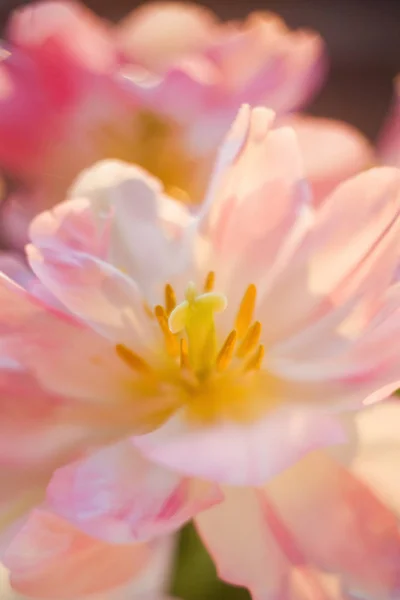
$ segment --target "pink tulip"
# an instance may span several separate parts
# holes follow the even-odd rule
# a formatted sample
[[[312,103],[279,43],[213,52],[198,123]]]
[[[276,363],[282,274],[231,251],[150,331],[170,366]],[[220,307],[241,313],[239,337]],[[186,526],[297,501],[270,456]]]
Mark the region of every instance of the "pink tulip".
[[[186,3],[151,3],[135,11],[116,26],[103,22],[77,3],[45,1],[15,11],[10,21],[0,63],[0,168],[12,177],[13,186],[0,211],[0,237],[6,247],[22,249],[27,241],[27,225],[35,215],[64,199],[66,189],[80,170],[103,158],[117,158],[139,164],[162,180],[168,193],[186,202],[199,204],[218,147],[242,102],[268,106],[284,117],[304,104],[320,86],[325,70],[324,45],[318,35],[309,31],[290,31],[279,18],[268,13],[254,13],[244,22],[221,23],[206,9]],[[371,149],[361,134],[334,122],[298,117],[292,122],[299,130],[308,176],[315,189],[316,202],[342,180],[372,163]]]
[[[326,599],[325,582],[328,572],[340,588],[358,596],[384,600],[396,597],[400,567],[400,543],[396,519],[397,495],[390,469],[395,462],[397,405],[367,406],[389,396],[400,384],[400,298],[398,284],[393,284],[400,253],[400,171],[389,167],[371,169],[343,183],[314,210],[295,134],[289,127],[273,129],[273,112],[243,106],[220,152],[204,203],[197,217],[165,194],[160,183],[140,169],[117,161],[103,161],[80,175],[66,202],[38,216],[31,225],[28,259],[44,293],[31,293],[2,276],[0,289],[3,368],[0,477],[11,478],[16,508],[7,485],[0,486],[0,519],[9,536],[3,556],[16,589],[49,598],[55,583],[82,564],[72,537],[63,553],[46,546],[49,533],[80,537],[79,549],[95,543],[90,555],[103,557],[104,544],[115,552],[117,571],[94,585],[89,568],[76,579],[75,586],[110,586],[122,583],[138,544],[150,545],[194,517],[223,578],[249,588],[256,599],[271,597],[306,599],[308,590]],[[24,411],[15,409],[16,401],[24,402]],[[27,520],[31,506],[40,506]]]
[[[378,149],[381,160],[384,164],[396,166],[400,166],[400,75],[398,75],[395,81],[395,96],[392,108],[386,123],[381,134],[378,145]]]

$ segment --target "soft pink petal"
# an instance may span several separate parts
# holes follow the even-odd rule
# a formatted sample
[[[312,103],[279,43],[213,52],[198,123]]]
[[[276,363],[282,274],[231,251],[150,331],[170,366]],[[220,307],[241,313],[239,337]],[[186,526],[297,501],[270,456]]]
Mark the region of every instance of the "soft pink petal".
[[[397,519],[379,499],[359,480],[337,463],[321,453],[312,455],[273,480],[259,494],[266,516],[276,514],[276,522],[271,521],[275,537],[287,554],[292,552],[299,553],[302,559],[313,564],[318,568],[340,576],[344,586],[351,592],[366,597],[392,598],[399,590],[400,538]]]
[[[40,213],[31,223],[29,229],[29,236],[33,244],[40,248],[55,248],[85,252],[104,259],[108,254],[112,211],[110,206],[97,207],[86,197],[77,197],[57,205],[51,210]]]
[[[339,584],[320,575],[322,571],[337,577],[346,590],[363,597],[393,598],[397,591],[400,555],[400,539],[396,519],[380,501],[360,482],[326,455],[316,453],[306,458],[274,479],[262,489],[225,489],[226,501],[198,515],[196,522],[202,536],[217,565],[219,574],[230,582],[248,587],[255,598],[273,597],[338,599],[342,597]]]
[[[251,14],[243,24],[239,25],[229,23],[221,29],[221,33],[210,53],[220,68],[223,78],[223,84],[237,103],[248,102],[253,105],[262,104],[282,114],[292,111],[307,101],[321,84],[325,73],[324,47],[321,38],[314,32],[305,30],[291,31],[276,14],[259,12]]]
[[[98,159],[110,154],[113,135],[122,140],[127,135],[125,121],[132,110],[133,97],[121,80],[115,77],[119,62],[110,32],[110,27],[78,4],[71,2],[56,2],[48,1],[34,4],[16,11],[10,19],[8,34],[9,47],[0,66],[0,163],[15,175],[25,188],[18,201],[27,192],[26,197],[34,196],[34,211],[22,204],[18,208],[20,226],[22,219],[61,200],[72,180],[80,170]],[[13,226],[12,239],[24,233],[23,228],[19,231],[12,212],[8,215]],[[112,130],[111,143],[106,133]]]
[[[304,455],[316,448],[342,443],[345,438],[344,430],[336,419],[313,410],[288,409],[273,410],[261,420],[249,425],[238,425],[220,423],[216,426],[199,428],[191,427],[177,418],[173,419],[154,432],[136,438],[135,443],[150,460],[182,473],[222,483],[237,485],[258,485],[268,480]]]
[[[198,515],[195,522],[203,541],[216,564],[218,575],[230,583],[247,587],[255,600],[263,600],[267,598],[281,598],[285,600],[342,600],[342,596],[332,583],[309,565],[304,563],[293,554],[288,554],[285,547],[281,545],[272,526],[276,519],[276,515],[267,509],[256,490],[249,488],[224,488],[226,501]]]
[[[286,558],[275,541],[268,529],[268,525],[264,521],[256,493],[251,488],[228,488],[224,490],[225,501],[197,516],[195,521],[202,539],[215,562],[219,577],[234,584],[248,587],[254,597],[258,598],[269,597],[275,597],[280,589],[282,580],[288,568]]]
[[[338,184],[350,177],[372,166],[375,161],[374,153],[371,144],[358,130],[343,122],[305,116],[294,116],[287,119],[287,124],[295,130],[302,154],[306,176],[312,187],[314,205],[321,203]]]
[[[400,406],[397,397],[393,397],[390,401],[379,403],[358,413],[355,418],[355,432],[357,444],[356,455],[351,458],[351,469],[372,488],[379,497],[399,515],[400,511],[400,484],[397,476],[400,452]]]
[[[151,2],[133,11],[118,24],[116,32],[118,44],[125,57],[131,61],[139,64],[155,72],[161,72],[170,67],[185,55],[203,51],[217,33],[216,18],[211,11],[195,4],[174,2]]]
[[[48,0],[16,11],[8,26],[8,38],[15,44],[32,52],[36,51],[45,52],[50,49],[56,49],[70,59],[94,71],[102,72],[107,71],[114,66],[114,51],[107,24],[99,19],[79,4],[74,2],[55,2]]]
[[[55,600],[67,600],[85,595],[108,591],[128,581],[145,567],[150,557],[150,548],[143,544],[121,545],[111,545],[92,539],[59,518],[43,511],[35,511],[20,532],[14,539],[3,557],[4,563],[11,573],[11,584],[14,590],[31,597]]]
[[[378,144],[378,149],[380,158],[383,164],[388,164],[399,167],[400,165],[400,77],[398,76],[395,81],[395,96],[392,108],[381,134]]]
[[[309,197],[307,187],[303,179],[301,158],[293,132],[286,128],[270,131],[273,114],[266,109],[260,108],[240,113],[226,144],[222,148],[220,160],[222,166],[207,201],[209,211],[202,226],[208,238],[210,258],[205,267],[216,271],[219,285],[228,290],[230,302],[235,306],[235,297],[231,296],[232,290],[241,297],[250,282],[258,284],[261,278],[265,281],[290,240],[302,212],[306,209]],[[240,149],[232,156],[232,134],[237,138],[245,136]],[[248,280],[243,283],[243,272]]]
[[[344,286],[348,284],[374,250],[397,225],[399,218],[400,173],[396,169],[380,168],[370,170],[353,178],[342,184],[331,194],[319,209],[308,235],[304,237],[300,245],[284,264],[284,268],[277,272],[272,285],[267,291],[261,303],[263,319],[268,320],[268,333],[272,339],[283,338],[295,332],[318,316],[325,314],[334,304],[334,294]],[[340,302],[346,302],[346,294],[341,294]],[[350,285],[348,290],[354,293],[354,288]],[[361,214],[359,208],[362,204],[363,209]],[[368,277],[368,270],[364,275]]]
[[[0,280],[0,301],[1,311],[0,330],[3,335],[1,342],[2,354],[16,360],[38,378],[44,387],[67,396],[80,399],[108,399],[115,396],[121,376],[127,376],[126,369],[115,353],[114,347],[94,332],[77,321],[53,308],[44,305],[37,299],[3,276]]]
[[[107,214],[110,209],[113,215],[108,252],[108,258],[112,264],[131,276],[139,285],[150,301],[157,301],[156,293],[163,293],[163,287],[167,281],[173,282],[174,278],[187,266],[190,257],[184,233],[190,221],[189,213],[176,202],[163,194],[161,183],[137,167],[117,161],[103,161],[83,173],[73,187],[71,195],[78,198],[82,197],[90,200],[93,212],[100,211]]]
[[[33,274],[26,263],[18,253],[10,252],[0,252],[0,271],[9,278],[17,283],[22,287],[28,287],[32,282],[35,279]]]
[[[33,270],[40,280],[68,310],[115,343],[128,343],[130,347],[140,348],[150,330],[151,321],[145,314],[144,299],[135,283],[123,273],[104,261],[99,260],[86,253],[48,249],[38,249],[32,245],[27,247],[28,259]]]
[[[48,500],[53,510],[76,525],[81,530],[95,537],[114,543],[130,543],[160,535],[175,530],[199,511],[219,501],[221,497],[216,485],[181,477],[177,474],[149,462],[128,442],[122,442],[77,463],[66,466],[55,473],[48,489]]]

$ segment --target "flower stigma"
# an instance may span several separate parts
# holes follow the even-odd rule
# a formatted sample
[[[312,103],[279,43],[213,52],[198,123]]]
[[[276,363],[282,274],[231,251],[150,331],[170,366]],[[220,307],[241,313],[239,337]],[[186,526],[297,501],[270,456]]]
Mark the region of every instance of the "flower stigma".
[[[254,319],[257,291],[255,285],[249,284],[239,305],[233,327],[225,338],[221,337],[216,326],[216,317],[226,309],[228,302],[224,294],[214,290],[215,274],[211,271],[206,278],[202,291],[198,291],[192,281],[186,288],[184,300],[178,304],[174,289],[168,282],[165,286],[164,304],[155,306],[151,315],[162,337],[162,352],[154,352],[154,358],[148,361],[122,344],[116,346],[117,355],[135,372],[136,378],[129,382],[135,397],[150,399],[164,397],[163,407],[166,417],[183,408],[186,419],[199,424],[211,424],[219,421],[248,422],[258,418],[271,407],[277,380],[263,368],[264,346],[260,341],[262,329],[261,323]]]

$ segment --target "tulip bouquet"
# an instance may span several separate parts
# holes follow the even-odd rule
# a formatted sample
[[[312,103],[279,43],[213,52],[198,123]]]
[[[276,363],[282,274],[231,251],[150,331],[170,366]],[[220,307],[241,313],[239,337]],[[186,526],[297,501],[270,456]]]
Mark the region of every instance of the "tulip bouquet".
[[[0,244],[0,559],[5,569],[0,599],[77,600],[165,600],[174,593],[171,574],[183,560],[191,562],[190,547],[177,549],[177,532],[192,521],[221,581],[246,589],[254,600],[397,600],[400,596],[400,407],[394,393],[400,386],[400,168],[399,104],[393,109],[376,150],[358,131],[344,123],[301,115],[298,111],[323,82],[326,63],[323,41],[312,31],[291,31],[275,14],[253,14],[244,22],[220,23],[211,12],[192,4],[146,4],[115,25],[103,21],[77,3],[51,1],[28,5],[11,15],[1,49],[0,76]],[[204,598],[230,598],[229,591],[215,595],[204,585]]]

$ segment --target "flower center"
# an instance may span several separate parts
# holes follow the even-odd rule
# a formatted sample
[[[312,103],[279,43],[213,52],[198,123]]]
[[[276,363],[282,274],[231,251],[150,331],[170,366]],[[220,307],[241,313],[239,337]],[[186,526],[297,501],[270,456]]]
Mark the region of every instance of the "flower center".
[[[99,145],[105,158],[116,158],[137,164],[157,177],[163,182],[166,193],[177,200],[187,203],[198,202],[201,197],[201,192],[195,184],[196,160],[185,151],[184,145],[183,134],[178,125],[166,117],[162,118],[151,112],[142,110],[137,112],[133,120],[123,129],[117,129],[113,123],[102,127],[99,136]]]
[[[265,347],[260,343],[261,323],[253,318],[256,300],[256,287],[252,284],[248,286],[239,305],[233,327],[224,340],[219,338],[214,318],[227,307],[227,299],[223,294],[213,290],[215,278],[214,272],[209,272],[202,291],[198,292],[192,282],[188,285],[183,302],[177,304],[175,293],[171,285],[166,284],[164,305],[158,305],[148,313],[155,320],[163,338],[163,351],[151,363],[121,344],[116,346],[117,355],[138,375],[133,387],[135,393],[142,394],[148,398],[163,395],[165,399],[163,407],[169,415],[167,406],[171,406],[171,412],[184,407],[186,417],[198,423],[212,423],[223,419],[237,422],[250,421],[259,417],[272,403],[265,398],[271,398],[275,382],[272,376],[262,369]]]

